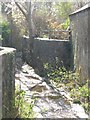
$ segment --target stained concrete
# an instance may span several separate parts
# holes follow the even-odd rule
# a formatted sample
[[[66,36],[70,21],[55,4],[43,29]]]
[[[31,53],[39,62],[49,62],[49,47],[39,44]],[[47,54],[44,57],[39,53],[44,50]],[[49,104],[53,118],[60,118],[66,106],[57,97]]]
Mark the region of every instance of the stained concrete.
[[[72,36],[73,45],[74,59],[74,65],[77,71],[80,75],[81,77],[81,81],[84,82],[87,80],[85,79],[90,79],[90,3],[80,9],[76,11],[70,15],[71,24]],[[89,85],[90,87],[90,84]]]
[[[33,39],[33,54],[30,58],[30,39],[27,37],[23,37],[22,42],[22,46],[23,46],[22,50],[22,54],[24,61],[25,61],[30,64],[30,61],[32,58],[33,64],[31,64],[34,68],[39,70],[40,75],[43,75],[44,71],[44,67],[43,66],[48,63],[50,65],[55,68],[57,67],[61,67],[63,66],[68,70],[73,69],[73,59],[72,48],[71,41],[67,40],[58,40],[54,39],[40,38]]]
[[[0,111],[1,115],[0,113],[0,118],[11,118],[15,117],[13,115],[13,108],[15,104],[14,103],[15,101],[14,100],[15,84],[15,78],[14,80],[15,76],[15,70],[14,72],[15,64],[15,49],[11,48],[4,47],[0,47],[1,51],[0,49]]]

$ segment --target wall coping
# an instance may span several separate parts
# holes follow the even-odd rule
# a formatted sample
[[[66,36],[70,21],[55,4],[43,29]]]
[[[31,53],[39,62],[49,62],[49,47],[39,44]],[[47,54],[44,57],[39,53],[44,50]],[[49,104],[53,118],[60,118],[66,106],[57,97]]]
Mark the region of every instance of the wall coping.
[[[78,14],[78,13],[90,8],[90,3],[87,4],[81,8],[77,10],[69,15],[70,16],[77,14]]]
[[[53,41],[51,42],[55,41],[62,42],[60,41],[64,42],[68,42],[70,40],[63,40],[55,39],[43,38],[35,38],[35,40],[46,41]]]
[[[4,54],[10,53],[11,52],[16,51],[16,49],[7,47],[0,47],[0,56]]]
[[[41,38],[37,37],[39,38],[34,38],[34,40],[45,41],[57,41],[62,42],[66,42],[71,41],[69,40],[65,39],[67,40],[59,39],[53,39],[45,38]],[[29,36],[23,36],[23,38],[29,39]]]

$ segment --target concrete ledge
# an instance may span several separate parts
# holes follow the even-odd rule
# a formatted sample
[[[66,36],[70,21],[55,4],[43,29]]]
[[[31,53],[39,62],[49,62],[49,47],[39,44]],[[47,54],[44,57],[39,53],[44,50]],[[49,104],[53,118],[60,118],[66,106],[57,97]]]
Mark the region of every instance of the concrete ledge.
[[[7,47],[0,47],[0,56],[4,54],[11,53],[9,52],[16,51],[16,49]]]
[[[47,41],[52,42],[52,41],[56,41],[61,42],[59,41],[64,42],[66,42],[64,41],[69,42],[69,40],[62,40],[54,39],[42,38],[35,38],[35,40]]]
[[[77,10],[69,15],[70,16],[74,15],[83,11],[90,8],[90,3],[87,4],[81,8]]]

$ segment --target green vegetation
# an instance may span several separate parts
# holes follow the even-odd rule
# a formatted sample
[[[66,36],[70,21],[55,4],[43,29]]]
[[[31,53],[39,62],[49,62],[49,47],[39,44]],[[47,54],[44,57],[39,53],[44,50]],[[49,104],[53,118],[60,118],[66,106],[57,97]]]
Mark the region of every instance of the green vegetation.
[[[61,24],[61,25],[63,29],[67,29],[70,24],[70,19],[68,17],[65,22]]]
[[[11,32],[9,24],[9,22],[5,21],[0,21],[0,25],[2,32],[2,40],[7,40],[8,39]]]
[[[90,89],[88,87],[88,80],[84,85],[80,86],[79,84],[77,88],[74,88],[70,91],[71,95],[72,99],[73,98],[75,103],[79,102],[80,103],[81,103],[84,108],[85,108],[86,112],[90,111],[89,105],[88,101],[89,102]]]
[[[18,88],[16,88],[15,97],[15,106],[18,112],[17,113],[17,117],[22,118],[33,118],[34,116],[33,108],[35,100],[36,99],[31,99],[31,102],[27,102],[27,100],[25,100],[25,91],[21,90],[18,90]]]
[[[80,82],[80,77],[78,73],[70,71],[67,71],[64,67],[60,68],[58,68],[54,69],[52,66],[47,63],[47,64],[44,65],[45,71],[46,71],[46,75],[52,82],[57,88],[64,87],[64,89],[68,91],[69,93],[70,91],[70,95],[73,99],[74,104],[75,103],[78,103],[81,104],[85,109],[87,113],[89,109],[88,105],[89,99],[90,89],[88,89],[88,81],[87,79],[86,83],[82,84],[84,83]]]

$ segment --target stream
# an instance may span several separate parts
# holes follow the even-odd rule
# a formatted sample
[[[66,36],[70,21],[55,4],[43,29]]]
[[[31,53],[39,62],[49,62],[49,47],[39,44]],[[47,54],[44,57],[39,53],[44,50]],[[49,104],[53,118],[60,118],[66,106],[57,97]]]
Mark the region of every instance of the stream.
[[[34,117],[37,118],[77,118],[77,120],[84,118],[83,119],[89,118],[88,117],[88,116],[85,112],[83,108],[83,107],[78,104],[74,104],[68,93],[62,88],[59,90],[58,90],[45,78],[43,78],[36,74],[33,68],[27,64],[25,63],[24,63],[21,68],[16,70],[15,79],[15,86],[19,85],[20,89],[20,90],[24,90],[26,92],[25,95],[25,100],[26,98],[27,102],[31,102],[31,100],[33,97],[36,98],[34,105],[33,110],[35,114]]]

